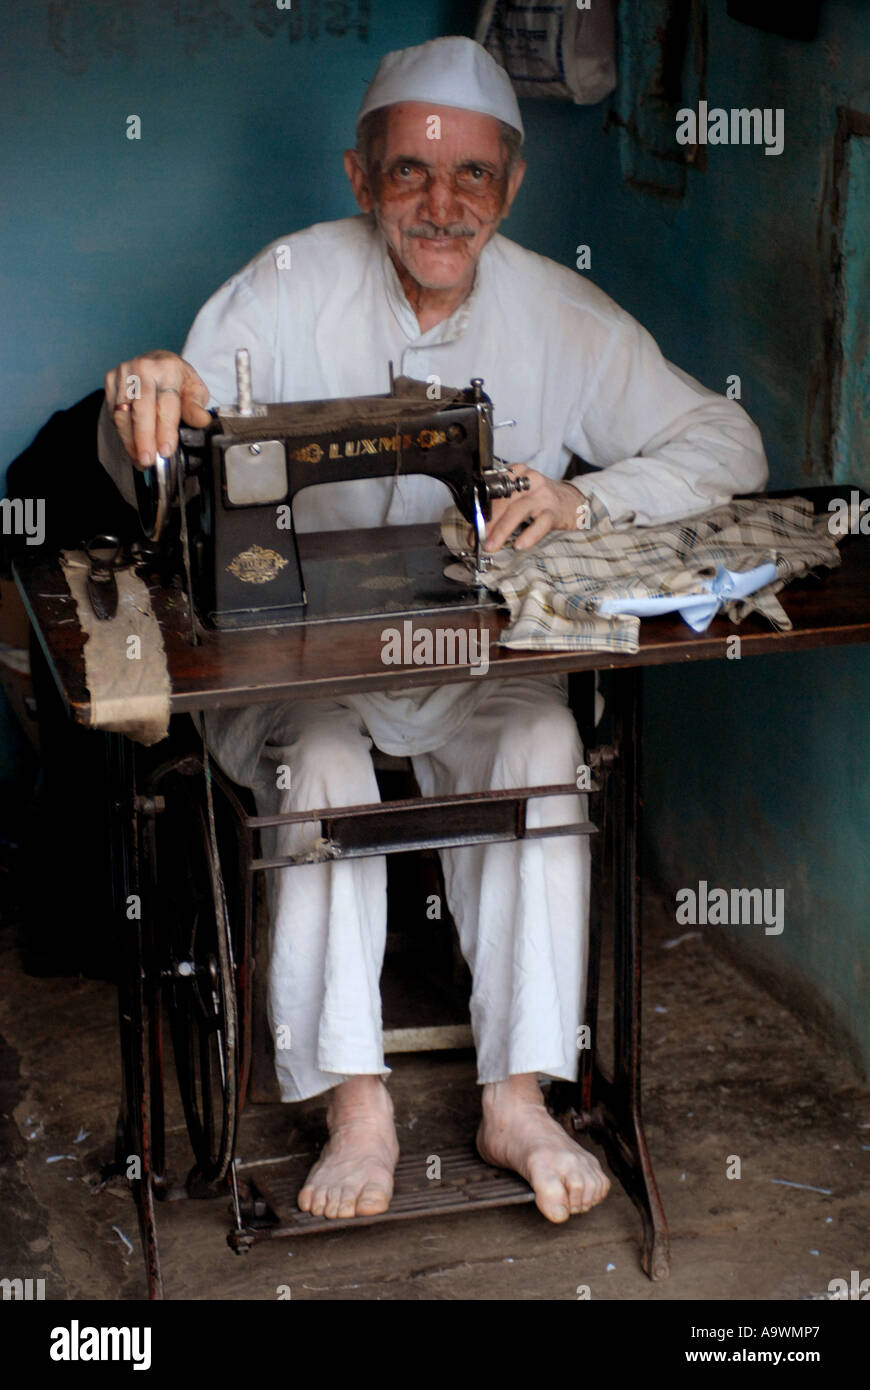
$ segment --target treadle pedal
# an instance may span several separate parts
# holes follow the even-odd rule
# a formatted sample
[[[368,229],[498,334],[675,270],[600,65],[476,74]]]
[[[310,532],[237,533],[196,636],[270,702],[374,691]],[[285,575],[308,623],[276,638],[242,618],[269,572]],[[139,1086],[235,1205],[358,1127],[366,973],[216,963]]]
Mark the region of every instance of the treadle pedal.
[[[258,1166],[244,1174],[246,1180],[266,1201],[278,1224],[256,1230],[256,1237],[262,1239],[286,1234],[295,1236],[425,1216],[462,1212],[483,1208],[524,1203],[534,1201],[534,1193],[525,1181],[516,1174],[488,1166],[471,1147],[444,1151],[438,1155],[419,1153],[401,1157],[396,1168],[394,1195],[389,1209],[384,1214],[331,1219],[300,1212],[295,1201],[314,1157],[296,1158]],[[426,1176],[433,1171],[436,1156],[440,1161],[440,1178]]]

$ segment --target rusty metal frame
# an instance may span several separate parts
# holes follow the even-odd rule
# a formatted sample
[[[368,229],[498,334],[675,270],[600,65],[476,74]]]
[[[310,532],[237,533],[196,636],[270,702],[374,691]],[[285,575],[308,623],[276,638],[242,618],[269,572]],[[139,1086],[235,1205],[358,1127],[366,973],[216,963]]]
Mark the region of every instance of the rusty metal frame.
[[[398,801],[262,817],[247,815],[228,787],[239,836],[239,867],[245,881],[245,912],[249,913],[253,875],[259,870],[366,855],[569,834],[591,836],[594,872],[590,909],[590,949],[586,1015],[593,1046],[579,1052],[577,1081],[551,1083],[549,1104],[569,1128],[588,1131],[604,1148],[613,1171],[640,1212],[643,1226],[641,1265],[652,1280],[663,1279],[669,1271],[668,1232],[645,1141],[641,1113],[640,868],[639,864],[641,668],[627,667],[610,672],[612,743],[592,747],[584,729],[587,762],[597,779],[589,788],[563,784]],[[163,1188],[163,1064],[160,1036],[160,941],[136,918],[125,933],[118,985],[124,1085],[119,1127],[118,1164],[129,1154],[141,1155],[141,1176],[133,1181],[151,1298],[163,1298],[155,1216],[155,1197]],[[140,817],[160,814],[160,796],[136,796],[135,749],[118,734],[106,738],[114,793],[113,889],[120,920],[127,922],[126,903],[139,884]],[[614,935],[614,1005],[615,1057],[612,1077],[602,1065],[599,1042],[598,998],[603,920],[599,889],[606,879],[611,886],[609,919]],[[539,797],[578,794],[578,790],[601,794],[599,824],[584,820],[556,827],[527,827],[527,801]],[[268,826],[319,822],[321,844],[303,855],[253,858],[254,833]],[[227,1235],[230,1246],[241,1253],[260,1240],[300,1233],[296,1227],[276,1227],[249,1220],[248,1211]],[[244,957],[236,963],[246,1022],[243,1035],[249,1040],[250,938],[246,929]],[[515,1182],[494,1189],[482,1206],[523,1200]],[[251,1050],[246,1041],[240,1060],[239,1109],[243,1105]],[[413,1215],[436,1214],[439,1206],[416,1202]],[[411,1212],[387,1212],[368,1223],[407,1218]],[[201,769],[200,757],[192,755],[190,771]],[[157,784],[153,776],[144,789],[152,793]],[[450,831],[438,828],[447,816]]]
[[[245,825],[250,831],[281,825],[319,823],[320,832],[313,849],[295,854],[253,859],[250,872],[397,852],[568,835],[595,835],[597,828],[590,820],[553,826],[528,827],[526,821],[527,803],[532,799],[579,794],[575,783],[420,798],[245,818]],[[450,831],[437,828],[444,823],[445,813],[449,813]],[[596,786],[584,790],[599,790]]]
[[[568,1111],[574,1130],[585,1130],[603,1146],[612,1170],[640,1213],[643,1227],[641,1266],[654,1282],[668,1277],[670,1256],[668,1228],[645,1139],[641,1101],[641,984],[642,871],[640,861],[641,791],[642,668],[623,668],[611,673],[612,747],[604,750],[609,766],[603,798],[603,831],[595,874],[599,887],[604,876],[610,879],[614,954],[614,1064],[612,1077],[602,1065],[598,1021],[602,925],[601,894],[593,891],[590,915],[590,949],[586,1016],[592,1035],[592,1048],[581,1050],[577,1084],[558,1082],[551,1090],[551,1107]]]
[[[150,948],[140,911],[130,915],[131,900],[139,898],[139,844],[134,747],[122,734],[108,734],[104,744],[112,797],[111,833],[112,891],[116,920],[123,924],[117,967],[119,1021],[122,1062],[122,1095],[116,1134],[115,1171],[127,1176],[131,1159],[138,1159],[138,1175],[131,1178],[138,1216],[150,1299],[162,1299],[163,1293],[155,1214],[155,1166],[152,1148],[152,1124],[162,1167],[163,1128],[163,1095],[159,1008],[156,1003],[154,973],[148,969]]]

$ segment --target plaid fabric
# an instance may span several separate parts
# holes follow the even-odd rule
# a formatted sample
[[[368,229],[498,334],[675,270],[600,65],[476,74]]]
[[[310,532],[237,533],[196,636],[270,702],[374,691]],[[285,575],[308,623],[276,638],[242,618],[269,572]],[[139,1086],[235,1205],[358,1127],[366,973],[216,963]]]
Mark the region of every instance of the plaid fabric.
[[[509,546],[496,553],[484,580],[488,588],[504,595],[512,621],[500,643],[513,648],[621,652],[637,652],[640,622],[637,616],[604,615],[597,608],[605,599],[678,597],[706,592],[720,567],[743,573],[767,562],[776,563],[777,579],[745,598],[723,602],[722,609],[736,624],[749,612],[762,613],[777,630],[790,630],[791,622],[775,595],[790,581],[821,565],[832,569],[841,562],[836,543],[828,529],[829,515],[814,516],[812,504],[804,498],[736,500],[688,520],[655,527],[613,527],[602,503],[591,497],[591,525],[582,531],[552,531],[529,552],[517,552]],[[458,510],[451,507],[442,520],[442,536],[448,548],[459,556],[472,549],[472,531]]]

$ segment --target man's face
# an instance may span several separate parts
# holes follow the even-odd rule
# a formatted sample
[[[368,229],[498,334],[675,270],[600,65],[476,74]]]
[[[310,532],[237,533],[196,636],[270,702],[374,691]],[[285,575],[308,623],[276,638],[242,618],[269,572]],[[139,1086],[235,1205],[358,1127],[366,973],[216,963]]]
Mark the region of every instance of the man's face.
[[[492,117],[451,107],[417,103],[404,103],[387,108],[384,138],[374,143],[368,172],[362,169],[353,151],[346,152],[345,165],[361,210],[373,211],[398,266],[423,288],[446,291],[471,287],[477,258],[509,209],[522,180],[526,164],[519,160],[509,176],[497,121]]]

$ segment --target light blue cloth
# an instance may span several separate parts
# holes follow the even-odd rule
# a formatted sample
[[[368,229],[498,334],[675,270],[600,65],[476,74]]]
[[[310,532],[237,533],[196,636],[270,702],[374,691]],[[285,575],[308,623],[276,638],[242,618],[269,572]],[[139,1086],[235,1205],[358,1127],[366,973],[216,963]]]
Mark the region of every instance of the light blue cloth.
[[[597,606],[599,613],[611,615],[649,616],[676,611],[695,632],[705,631],[718,611],[726,602],[743,598],[775,580],[778,574],[775,563],[766,563],[742,573],[719,567],[714,578],[702,582],[705,592],[686,595],[675,594],[650,597],[602,599]]]

